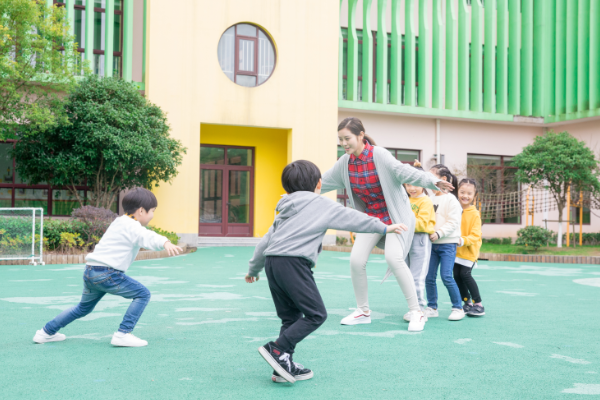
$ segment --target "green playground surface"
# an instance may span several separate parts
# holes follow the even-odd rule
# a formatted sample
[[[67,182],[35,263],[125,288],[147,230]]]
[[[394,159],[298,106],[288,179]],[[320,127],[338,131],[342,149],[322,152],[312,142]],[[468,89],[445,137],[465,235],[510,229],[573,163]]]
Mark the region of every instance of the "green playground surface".
[[[379,284],[387,268],[382,255],[371,255],[368,267],[373,324],[348,327],[339,324],[355,304],[349,272],[349,253],[323,252],[314,274],[328,310],[329,318],[321,328],[297,346],[295,360],[314,370],[314,379],[290,384],[272,383],[271,370],[256,349],[278,335],[280,323],[275,314],[266,279],[248,285],[243,280],[253,248],[200,248],[197,252],[173,258],[135,262],[127,273],[149,287],[153,296],[134,333],[150,343],[146,348],[113,348],[110,341],[130,301],[107,295],[93,313],[63,329],[67,341],[39,345],[31,342],[35,332],[62,310],[78,303],[82,289],[82,265],[0,266],[0,399],[444,399],[464,399],[571,398],[600,393],[600,266],[584,265],[534,264],[483,261],[473,273],[480,286],[487,315],[479,319],[467,318],[458,322],[449,322],[450,305],[448,294],[439,280],[440,317],[430,319],[422,333],[409,333],[402,317],[408,307],[394,278]]]

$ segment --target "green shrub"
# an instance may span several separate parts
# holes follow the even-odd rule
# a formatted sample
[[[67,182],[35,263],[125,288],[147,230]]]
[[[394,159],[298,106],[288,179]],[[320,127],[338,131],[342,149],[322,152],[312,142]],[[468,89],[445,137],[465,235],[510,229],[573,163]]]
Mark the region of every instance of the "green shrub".
[[[502,244],[505,245],[511,245],[512,243],[512,238],[503,238],[502,240]]]
[[[502,244],[502,240],[499,238],[492,238],[488,240],[488,243],[491,244]]]
[[[85,224],[79,221],[68,219],[51,219],[44,221],[44,236],[48,241],[48,246],[50,250],[58,249],[61,244],[61,237],[62,233],[77,234],[85,241],[90,242],[85,232]]]
[[[337,236],[336,239],[336,245],[339,246],[343,246],[347,244],[348,243],[348,239],[344,237]]]
[[[529,247],[536,251],[542,246],[546,246],[553,236],[553,232],[538,226],[527,226],[526,228],[520,229],[517,233],[518,239],[517,237],[516,245],[525,246]]]
[[[167,237],[167,238],[171,243],[176,244],[179,242],[179,237],[175,232],[171,232],[157,228],[159,227],[148,226],[147,228],[155,232],[160,235]]]

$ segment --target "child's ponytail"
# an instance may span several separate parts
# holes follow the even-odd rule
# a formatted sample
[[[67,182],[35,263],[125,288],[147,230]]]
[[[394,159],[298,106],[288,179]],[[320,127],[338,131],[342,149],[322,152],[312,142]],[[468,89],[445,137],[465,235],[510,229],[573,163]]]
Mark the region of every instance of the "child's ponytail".
[[[436,172],[434,173],[440,177],[446,177],[447,182],[451,183],[454,188],[450,193],[454,195],[458,199],[458,180],[456,176],[452,174],[450,170],[444,165],[438,164],[431,168]]]

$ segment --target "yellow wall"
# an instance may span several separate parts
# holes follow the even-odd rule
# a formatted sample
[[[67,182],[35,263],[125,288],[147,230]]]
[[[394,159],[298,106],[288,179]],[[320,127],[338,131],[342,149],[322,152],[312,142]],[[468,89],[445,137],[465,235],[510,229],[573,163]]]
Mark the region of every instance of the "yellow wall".
[[[155,191],[161,206],[155,217],[157,226],[184,234],[197,234],[199,210],[199,142],[205,142],[200,124],[232,125],[286,129],[289,133],[288,157],[293,160],[308,159],[316,163],[324,172],[336,161],[339,2],[317,0],[178,0],[175,8],[172,1],[148,0],[147,17],[147,69],[145,86],[147,98],[167,112],[172,136],[182,141],[188,150],[178,175],[171,184],[163,184]],[[250,22],[262,26],[272,37],[277,49],[277,62],[273,75],[265,84],[254,88],[241,87],[230,81],[221,70],[217,57],[217,45],[222,34],[228,27],[241,22]],[[264,198],[257,190],[256,202],[274,200]]]
[[[201,124],[201,143],[238,146],[255,147],[255,177],[254,182],[255,186],[254,207],[254,236],[261,237],[267,232],[273,221],[275,208],[281,196],[285,192],[281,184],[281,174],[287,163],[287,146],[288,130],[219,125]]]

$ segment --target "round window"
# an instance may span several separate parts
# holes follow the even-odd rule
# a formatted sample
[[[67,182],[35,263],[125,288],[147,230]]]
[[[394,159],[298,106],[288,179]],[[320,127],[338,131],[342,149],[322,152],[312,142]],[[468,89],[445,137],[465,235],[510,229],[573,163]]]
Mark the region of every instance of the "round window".
[[[269,36],[260,28],[254,25],[244,23],[232,26],[224,32],[220,39],[218,46],[218,60],[223,71],[230,80],[242,86],[249,87],[259,86],[269,79],[273,72],[276,59],[274,46]]]

